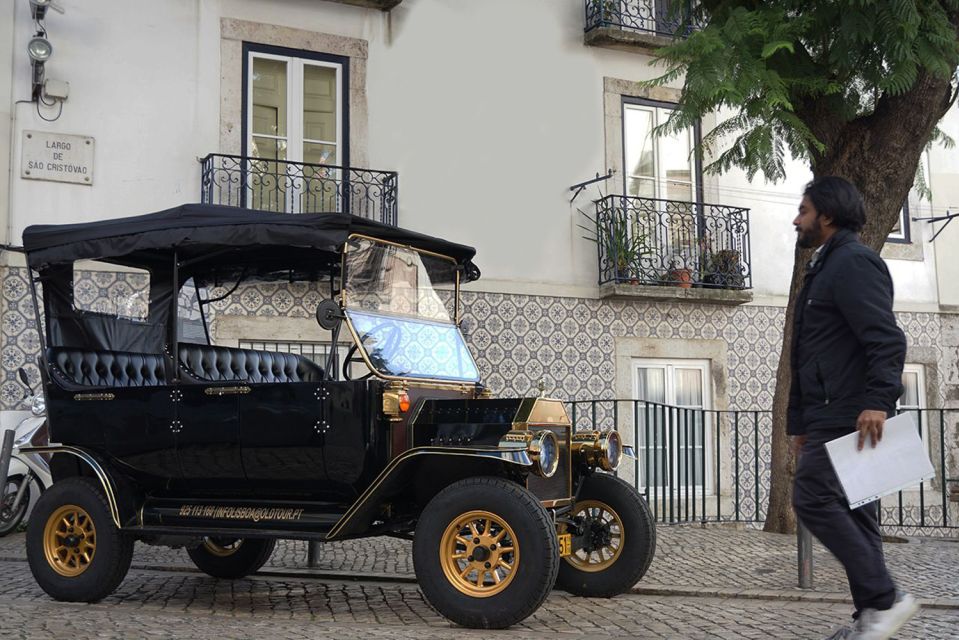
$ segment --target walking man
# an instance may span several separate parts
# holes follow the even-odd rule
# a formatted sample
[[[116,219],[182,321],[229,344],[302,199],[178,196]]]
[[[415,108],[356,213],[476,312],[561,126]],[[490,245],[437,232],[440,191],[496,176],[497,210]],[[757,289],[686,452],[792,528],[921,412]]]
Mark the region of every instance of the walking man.
[[[860,448],[880,442],[885,420],[894,410],[900,393],[906,346],[905,338],[893,315],[893,285],[886,265],[876,252],[861,243],[857,235],[865,223],[865,210],[861,195],[852,184],[839,177],[824,177],[807,184],[794,224],[799,247],[815,248],[796,304],[791,351],[792,382],[788,413],[787,433],[794,437],[799,457],[792,500],[799,520],[832,552],[845,568],[856,610],[854,626],[841,628],[831,639],[879,640],[889,638],[916,613],[919,604],[908,594],[898,593],[885,565],[877,517],[878,501],[850,510],[823,443],[858,430]]]

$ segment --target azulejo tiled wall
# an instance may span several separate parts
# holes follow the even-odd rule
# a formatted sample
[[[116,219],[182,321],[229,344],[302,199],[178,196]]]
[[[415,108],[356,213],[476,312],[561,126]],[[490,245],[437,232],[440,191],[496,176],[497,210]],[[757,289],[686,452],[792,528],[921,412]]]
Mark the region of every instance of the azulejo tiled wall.
[[[727,398],[730,409],[768,411],[772,404],[784,317],[783,308],[764,306],[727,307],[718,305],[608,300],[469,292],[463,292],[462,309],[472,328],[467,338],[485,383],[497,395],[539,394],[541,384],[548,395],[573,400],[605,400],[596,407],[596,427],[610,427],[613,423],[616,372],[614,358],[616,338],[636,338],[682,340],[721,340],[727,344]],[[23,389],[16,376],[17,367],[25,366],[35,382],[39,376],[34,364],[39,350],[39,338],[25,268],[0,267],[2,282],[0,353],[0,409],[23,409]],[[757,415],[754,424],[744,423],[738,441],[731,438],[722,447],[729,465],[739,464],[740,514],[746,518],[765,513],[770,444],[771,418],[766,413]],[[325,286],[297,283],[289,285],[259,284],[245,286],[213,307],[214,336],[217,315],[310,318],[318,302],[327,295]],[[929,403],[942,408],[946,399],[945,389],[956,376],[956,364],[947,361],[958,348],[954,318],[925,313],[899,313],[898,317],[911,345],[935,354],[936,378],[940,383]],[[87,308],[108,308],[112,299],[143,289],[144,283],[135,275],[93,271],[77,281],[76,296]],[[590,427],[594,416],[588,405],[580,405],[579,419]],[[905,525],[920,524],[918,510],[905,510]],[[724,415],[723,433],[732,434],[732,414]],[[887,523],[898,515],[886,507]],[[620,427],[627,411],[619,407]],[[726,484],[722,495],[736,492]],[[211,298],[226,291],[213,290]]]
[[[471,292],[464,292],[462,308],[472,327],[468,339],[486,385],[498,395],[538,393],[541,383],[549,395],[573,399],[609,399],[614,397],[614,342],[617,337],[723,340],[728,344],[728,407],[739,409],[768,409],[772,404],[784,316],[783,308],[763,306],[728,306],[698,304],[620,301]],[[0,382],[0,405],[4,409],[18,408],[22,391],[15,377],[18,366],[32,367],[40,347],[25,268],[6,267],[2,268],[2,338],[0,344],[3,372]],[[247,286],[215,306],[215,313],[228,315],[312,317],[312,311],[325,294],[320,286],[297,283],[289,285],[259,284]],[[898,313],[898,318],[911,344],[936,350],[940,380],[946,381],[950,370],[943,360],[940,316],[927,313]],[[88,305],[115,297],[115,292],[139,288],[142,284],[125,274],[97,272],[78,282],[77,296]],[[944,395],[941,384],[934,405],[942,406]]]

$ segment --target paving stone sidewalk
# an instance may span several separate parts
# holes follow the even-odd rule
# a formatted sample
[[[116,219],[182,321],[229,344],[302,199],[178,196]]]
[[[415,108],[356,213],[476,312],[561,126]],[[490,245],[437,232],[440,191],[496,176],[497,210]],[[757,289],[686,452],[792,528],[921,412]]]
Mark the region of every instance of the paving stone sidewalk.
[[[796,537],[722,526],[662,526],[658,527],[658,545],[655,558],[646,576],[636,587],[635,593],[816,601],[838,603],[850,602],[845,576],[838,562],[817,542],[814,546],[814,590],[798,590]],[[307,566],[307,543],[299,541],[281,541],[264,571],[294,575],[315,572],[347,578],[354,573],[389,580],[414,580],[410,542],[386,537],[321,544],[318,566],[310,571]],[[925,606],[959,609],[959,538],[916,538],[900,543],[885,543],[887,563],[899,586],[921,599]],[[137,543],[133,567],[147,569],[194,569],[185,551]],[[24,533],[0,538],[0,560],[16,561],[24,559]]]

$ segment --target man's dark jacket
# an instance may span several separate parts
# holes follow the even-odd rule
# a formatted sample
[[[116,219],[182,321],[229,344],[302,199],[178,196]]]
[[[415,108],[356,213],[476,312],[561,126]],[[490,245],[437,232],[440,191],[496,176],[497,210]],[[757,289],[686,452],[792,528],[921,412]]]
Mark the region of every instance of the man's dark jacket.
[[[885,262],[871,249],[861,243],[855,233],[841,229],[824,245],[817,261],[808,271],[796,304],[791,355],[792,376],[786,433],[795,436],[826,429],[847,432],[854,430],[858,415],[865,409],[893,412],[902,390],[901,379],[906,350],[905,336],[893,316],[893,284]]]

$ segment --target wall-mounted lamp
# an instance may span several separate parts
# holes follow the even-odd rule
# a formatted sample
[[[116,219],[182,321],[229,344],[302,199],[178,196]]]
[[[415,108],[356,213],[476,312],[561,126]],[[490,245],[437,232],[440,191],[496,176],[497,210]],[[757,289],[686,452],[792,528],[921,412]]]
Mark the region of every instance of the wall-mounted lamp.
[[[53,47],[47,38],[44,22],[48,9],[52,9],[62,14],[64,10],[53,0],[29,0],[32,15],[35,25],[35,32],[28,44],[27,51],[31,62],[32,74],[32,100],[38,103],[42,101],[44,93],[56,100],[64,101],[69,87],[66,83],[50,81],[58,86],[63,84],[63,88],[56,90],[53,94],[45,90],[45,64],[53,54]],[[52,105],[44,102],[48,106]]]
[[[27,49],[31,60],[32,70],[32,99],[35,100],[39,99],[43,84],[45,63],[51,56],[53,51],[53,47],[45,37],[40,36],[36,36],[29,41]]]
[[[34,20],[44,20],[48,8],[52,9],[62,14],[64,13],[64,9],[51,0],[29,0],[31,7],[31,13]]]

